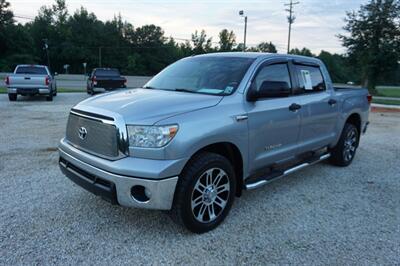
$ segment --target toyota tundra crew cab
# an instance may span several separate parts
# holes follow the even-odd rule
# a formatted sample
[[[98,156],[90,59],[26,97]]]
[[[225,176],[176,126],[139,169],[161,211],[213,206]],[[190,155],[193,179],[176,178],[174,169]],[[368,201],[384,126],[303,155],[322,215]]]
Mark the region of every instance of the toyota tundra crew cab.
[[[57,90],[56,81],[54,77],[50,72],[47,66],[41,65],[18,65],[15,69],[13,74],[6,76],[5,80],[6,88],[7,86],[8,96],[10,101],[17,101],[17,94],[25,96],[42,95],[46,96],[46,101],[53,101],[53,96],[57,96]]]
[[[243,190],[251,190],[310,165],[329,158],[332,163],[339,166],[348,166],[354,158],[360,139],[360,135],[367,130],[370,98],[366,89],[335,88],[323,63],[318,59],[299,56],[257,53],[217,53],[184,58],[169,66],[153,78],[142,88],[119,91],[86,99],[72,108],[69,115],[65,137],[59,143],[59,165],[63,173],[74,182],[89,191],[113,203],[131,207],[169,210],[172,217],[193,232],[202,233],[211,230],[220,224],[228,213],[236,196],[240,196]]]

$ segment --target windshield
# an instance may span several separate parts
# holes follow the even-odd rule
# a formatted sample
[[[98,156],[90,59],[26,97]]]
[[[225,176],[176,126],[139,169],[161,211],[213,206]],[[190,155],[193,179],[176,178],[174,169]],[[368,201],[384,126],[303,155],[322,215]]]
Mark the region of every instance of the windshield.
[[[143,88],[181,91],[197,93],[224,95],[228,95],[234,92],[239,85],[243,77],[254,59],[250,58],[234,57],[226,57],[209,56],[205,57],[192,57],[181,60],[169,66],[157,75],[146,84]]]
[[[44,67],[26,66],[21,66],[16,69],[16,74],[34,74],[43,75],[47,75],[47,72],[45,68]]]

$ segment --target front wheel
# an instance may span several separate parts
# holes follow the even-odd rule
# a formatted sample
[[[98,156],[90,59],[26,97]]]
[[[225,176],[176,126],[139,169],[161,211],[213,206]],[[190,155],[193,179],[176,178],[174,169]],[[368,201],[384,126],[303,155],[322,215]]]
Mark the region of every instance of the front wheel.
[[[211,230],[217,227],[225,218],[228,214],[234,200],[236,188],[236,182],[234,170],[230,162],[224,157],[218,154],[205,152],[196,156],[188,163],[179,179],[176,190],[173,207],[171,211],[172,218],[179,223],[184,225],[187,229],[195,233],[203,233]]]
[[[346,166],[350,165],[355,155],[359,142],[359,134],[358,130],[356,126],[352,124],[346,123],[343,130],[340,138],[337,144],[331,151],[332,155],[331,157],[331,161],[334,165],[341,166]]]

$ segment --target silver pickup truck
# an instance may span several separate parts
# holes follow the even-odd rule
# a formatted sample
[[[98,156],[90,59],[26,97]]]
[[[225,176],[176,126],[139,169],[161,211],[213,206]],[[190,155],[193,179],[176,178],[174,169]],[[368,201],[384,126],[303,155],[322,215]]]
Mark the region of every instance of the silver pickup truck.
[[[83,101],[72,108],[68,120],[66,136],[59,143],[59,165],[63,173],[77,184],[113,203],[131,207],[169,210],[172,217],[193,232],[202,233],[211,230],[220,224],[227,215],[236,196],[240,196],[243,190],[255,189],[285,175],[326,159],[339,166],[348,166],[354,158],[360,139],[360,135],[367,130],[370,98],[366,89],[335,88],[323,63],[319,59],[296,56],[258,53],[216,53],[185,58],[169,66],[149,81],[144,87],[97,96]]]
[[[53,96],[57,96],[57,89],[56,82],[55,78],[51,74],[47,66],[39,65],[18,65],[15,69],[13,74],[6,76],[5,80],[6,88],[7,86],[8,96],[10,101],[16,101],[18,94],[23,96],[32,95],[45,95],[47,101],[53,101]]]

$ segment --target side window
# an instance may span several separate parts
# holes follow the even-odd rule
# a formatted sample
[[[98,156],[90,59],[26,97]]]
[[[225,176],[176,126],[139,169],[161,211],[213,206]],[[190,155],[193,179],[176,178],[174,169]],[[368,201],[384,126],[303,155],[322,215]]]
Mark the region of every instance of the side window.
[[[325,83],[321,72],[319,68],[319,67],[300,65],[296,65],[296,71],[300,85],[300,92],[298,93],[312,93],[319,92],[327,90],[326,89]]]
[[[254,80],[254,84],[253,84],[256,88],[258,92],[263,82],[267,81],[272,82],[279,82],[286,83],[288,88],[291,88],[291,84],[289,72],[287,64],[272,64],[274,65],[269,65],[262,67],[262,68],[258,73],[255,79]]]

